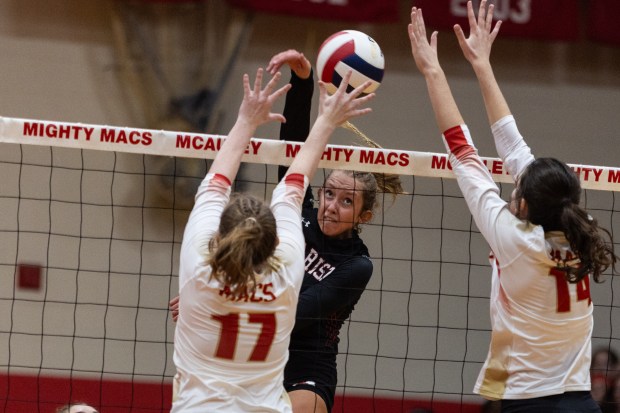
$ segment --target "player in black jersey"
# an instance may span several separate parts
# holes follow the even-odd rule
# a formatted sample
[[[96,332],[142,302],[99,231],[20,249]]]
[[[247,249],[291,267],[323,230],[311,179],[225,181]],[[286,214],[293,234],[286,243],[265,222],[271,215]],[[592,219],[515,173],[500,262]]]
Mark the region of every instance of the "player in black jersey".
[[[285,387],[289,393],[295,413],[315,412],[330,412],[333,406],[337,379],[336,359],[338,352],[339,333],[342,325],[352,312],[372,275],[373,267],[367,247],[359,236],[360,225],[369,222],[373,216],[373,210],[377,203],[378,181],[380,185],[379,191],[387,190],[393,194],[401,192],[398,176],[388,175],[377,180],[372,173],[334,170],[327,177],[323,185],[318,191],[318,208],[314,207],[315,200],[311,187],[307,189],[302,211],[302,226],[306,243],[305,273],[297,308],[296,320],[289,347],[289,360],[285,368]],[[274,56],[267,67],[267,72],[274,73],[285,64],[291,68],[291,88],[287,94],[283,113],[287,121],[281,125],[280,139],[288,141],[303,141],[309,134],[311,105],[314,86],[312,67],[304,55],[294,50],[287,50]],[[283,177],[286,167],[280,167],[279,175]]]

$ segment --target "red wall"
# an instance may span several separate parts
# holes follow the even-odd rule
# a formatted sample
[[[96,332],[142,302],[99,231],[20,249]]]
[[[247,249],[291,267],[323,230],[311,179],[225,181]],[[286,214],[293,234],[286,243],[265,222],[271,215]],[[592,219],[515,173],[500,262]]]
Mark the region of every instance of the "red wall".
[[[99,409],[101,413],[157,413],[168,412],[171,404],[171,385],[163,382],[158,383],[148,382],[135,382],[73,378],[71,379],[43,376],[12,375],[0,375],[0,411],[7,413],[54,413],[56,408],[66,403],[70,400],[86,402]],[[431,408],[433,413],[477,413],[481,410],[478,404],[463,404],[436,400],[432,401],[405,399],[373,398],[348,395],[344,398],[336,398],[333,413],[355,413],[362,412],[393,413],[400,412],[409,413],[415,408]]]

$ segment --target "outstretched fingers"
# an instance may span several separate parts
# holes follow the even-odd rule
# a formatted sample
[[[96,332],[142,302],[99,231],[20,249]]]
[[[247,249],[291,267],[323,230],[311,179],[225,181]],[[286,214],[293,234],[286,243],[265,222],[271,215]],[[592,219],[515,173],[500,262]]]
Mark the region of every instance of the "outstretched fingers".
[[[288,84],[274,91],[277,83],[281,77],[280,72],[276,72],[264,88],[262,86],[263,76],[264,72],[262,68],[259,68],[256,73],[256,77],[251,88],[249,77],[246,73],[243,77],[244,91],[244,98],[239,111],[239,117],[255,127],[260,125],[269,121],[277,121],[284,122],[285,118],[282,114],[272,113],[271,109],[275,101],[283,95],[290,89],[291,85]]]
[[[319,115],[324,117],[334,126],[338,126],[344,123],[348,120],[371,112],[371,108],[360,107],[367,104],[375,96],[374,92],[363,96],[363,91],[373,84],[371,81],[367,81],[355,88],[351,91],[347,93],[347,87],[352,75],[352,71],[348,71],[344,76],[338,88],[334,94],[329,97],[324,83],[319,80],[320,102]]]
[[[290,83],[283,86],[274,91],[273,91],[281,77],[281,72],[276,72],[268,83],[263,91],[262,91],[266,96],[268,103],[269,111],[273,104],[273,103],[286,93],[291,87]],[[282,114],[278,113],[269,112],[267,116],[268,120],[271,121],[286,122],[285,118]]]
[[[487,5],[487,0],[482,0],[479,7],[477,20],[475,15],[472,2],[468,0],[467,7],[468,19],[470,27],[469,36],[465,35],[463,30],[458,24],[453,27],[460,47],[466,59],[471,63],[488,61],[490,54],[492,45],[499,31],[502,21],[498,21],[493,28],[493,22],[494,4]]]
[[[255,78],[253,92],[256,94],[260,94],[262,86],[263,70],[263,68],[259,68],[257,71]]]
[[[485,27],[486,17],[486,12],[485,14],[486,6],[486,0],[481,0],[478,11],[477,22],[475,20],[475,16],[473,10],[473,5],[472,1],[468,1],[467,6],[470,23],[470,28],[475,26],[478,28]],[[474,20],[474,24],[472,26],[471,20]]]
[[[408,26],[409,35],[411,42],[411,48],[413,57],[418,68],[423,75],[431,71],[435,71],[440,69],[437,53],[438,32],[433,31],[429,40],[427,33],[422,12],[419,8],[413,7],[411,11],[411,22]]]

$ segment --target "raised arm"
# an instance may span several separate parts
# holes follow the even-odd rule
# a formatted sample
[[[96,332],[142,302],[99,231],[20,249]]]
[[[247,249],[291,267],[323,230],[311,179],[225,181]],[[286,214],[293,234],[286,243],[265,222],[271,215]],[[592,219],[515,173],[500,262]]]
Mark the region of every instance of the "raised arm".
[[[489,171],[478,155],[468,130],[456,105],[443,71],[440,66],[437,55],[437,32],[432,33],[430,43],[426,37],[423,17],[420,9],[413,7],[411,14],[411,22],[408,27],[413,56],[418,68],[425,77],[431,102],[449,157],[455,176],[471,213],[479,229],[493,250],[497,252],[498,240],[496,231],[498,217],[505,211],[512,216],[506,208],[506,202],[499,197],[499,189],[492,179]]]
[[[272,74],[278,71],[282,66],[289,65],[291,72],[291,78],[290,80],[291,88],[286,95],[283,114],[287,120],[286,123],[281,123],[279,139],[287,141],[304,142],[308,135],[310,130],[310,121],[312,98],[314,90],[314,82],[311,65],[307,58],[301,53],[293,49],[289,49],[273,56],[270,61],[267,67],[267,71]],[[278,179],[281,180],[287,172],[287,166],[280,166],[278,170]]]
[[[411,22],[408,26],[408,32],[411,44],[412,52],[417,67],[425,79],[429,95],[434,112],[437,124],[441,132],[464,123],[463,119],[454,99],[445,75],[439,63],[437,52],[437,41],[438,33],[434,31],[428,40],[421,9],[413,7],[411,13]]]
[[[304,144],[296,156],[286,174],[302,174],[311,180],[318,166],[320,159],[331,136],[336,128],[348,120],[369,113],[372,109],[361,107],[374,97],[374,93],[359,97],[364,89],[368,87],[370,82],[366,82],[349,93],[345,91],[352,73],[350,70],[345,76],[340,86],[333,95],[328,95],[324,82],[319,82],[320,99],[319,106],[319,114]]]
[[[493,28],[493,16],[494,4],[489,5],[486,9],[487,0],[481,0],[477,19],[474,14],[472,2],[468,0],[467,7],[470,30],[469,37],[466,37],[460,25],[455,25],[454,30],[463,53],[471,65],[479,82],[490,125],[494,124],[503,117],[510,115],[510,110],[497,82],[490,61],[490,56],[492,45],[500,29],[501,21],[497,22]]]
[[[490,55],[493,43],[500,29],[501,21],[497,22],[493,28],[493,12],[494,8],[492,4],[487,7],[487,0],[481,0],[477,19],[474,14],[472,2],[470,0],[467,5],[470,30],[469,37],[465,37],[462,28],[455,24],[454,29],[460,46],[466,59],[470,62],[478,80],[485,105],[489,123],[491,126],[498,155],[503,159],[506,169],[516,182],[523,171],[534,159],[530,149],[519,132],[504,96],[495,77],[490,61]]]
[[[235,178],[239,168],[242,157],[252,136],[260,125],[272,121],[285,122],[283,114],[272,113],[271,109],[275,101],[289,90],[291,86],[288,84],[274,91],[276,85],[281,76],[279,72],[275,73],[263,90],[262,85],[263,69],[258,69],[253,87],[250,87],[250,79],[246,73],[243,77],[244,97],[240,107],[237,119],[211,166],[209,173],[222,175],[232,182]]]

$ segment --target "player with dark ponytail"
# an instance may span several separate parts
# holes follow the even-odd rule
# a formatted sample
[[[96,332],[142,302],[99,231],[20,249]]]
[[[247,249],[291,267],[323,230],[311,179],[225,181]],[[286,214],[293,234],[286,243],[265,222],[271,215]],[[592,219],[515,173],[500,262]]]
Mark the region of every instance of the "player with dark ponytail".
[[[566,272],[566,279],[573,284],[582,280],[587,274],[591,274],[596,283],[602,281],[601,274],[615,262],[615,257],[611,245],[608,241],[610,234],[606,229],[599,227],[598,222],[592,217],[580,206],[581,186],[578,178],[574,171],[564,163],[554,158],[537,158],[531,162],[521,174],[515,196],[518,205],[523,198],[527,205],[527,210],[523,218],[536,225],[541,225],[546,232],[555,231],[563,232],[576,256],[572,261],[559,266]],[[575,266],[578,261],[579,265]]]
[[[490,50],[502,22],[493,23],[493,5],[481,0],[478,16],[474,14],[472,2],[468,2],[469,37],[465,36],[459,24],[454,27],[460,47],[478,79],[498,154],[516,185],[509,203],[502,199],[489,171],[479,155],[454,99],[437,55],[437,32],[433,32],[428,40],[421,9],[413,7],[408,31],[414,59],[426,82],[432,107],[460,189],[479,230],[492,249],[489,257],[492,270],[490,300],[491,340],[487,357],[473,390],[489,400],[501,400],[502,413],[538,412],[553,413],[601,413],[600,408],[591,396],[590,370],[593,323],[593,305],[590,293],[590,277],[600,282],[602,273],[617,262],[611,237],[579,204],[581,189],[578,177],[565,163],[552,158],[535,159],[521,134],[496,81],[490,62]]]

